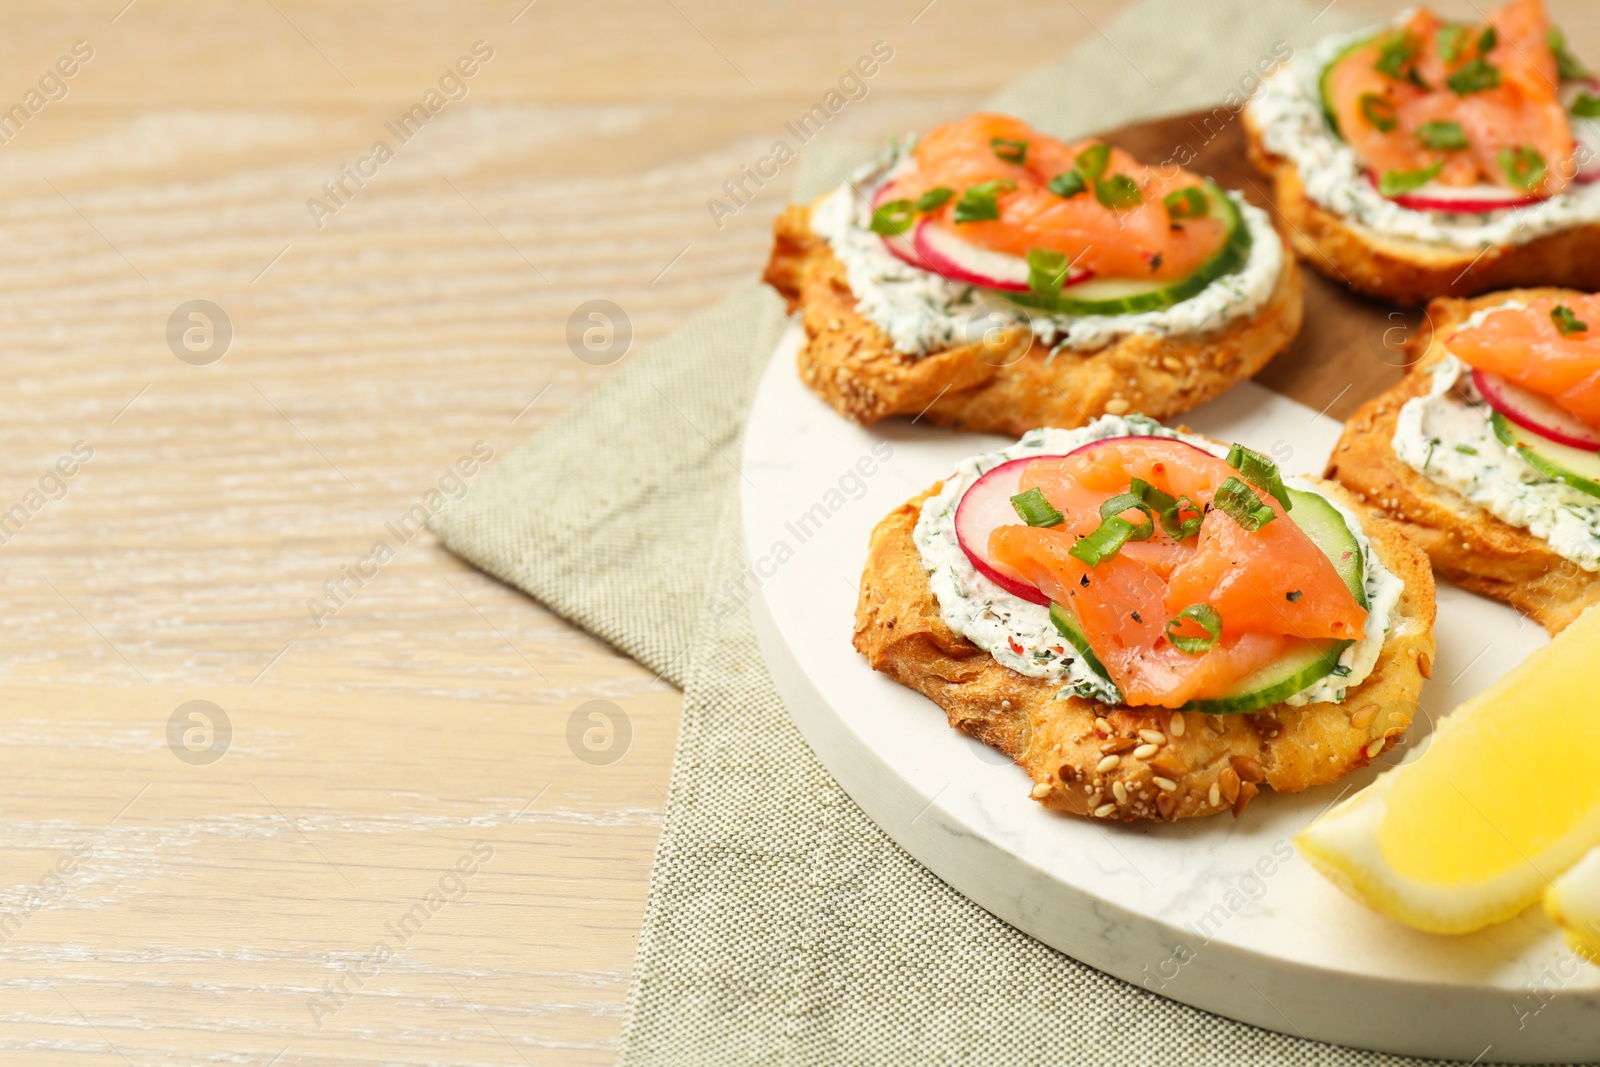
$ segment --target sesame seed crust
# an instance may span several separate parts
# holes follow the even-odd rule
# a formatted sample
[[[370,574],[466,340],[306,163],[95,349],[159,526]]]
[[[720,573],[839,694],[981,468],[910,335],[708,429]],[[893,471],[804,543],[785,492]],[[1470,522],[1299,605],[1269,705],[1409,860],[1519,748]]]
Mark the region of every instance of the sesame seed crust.
[[[1423,325],[1404,349],[1409,366],[1402,380],[1362,407],[1348,421],[1324,473],[1405,526],[1407,533],[1426,551],[1436,571],[1462,587],[1508,604],[1545,627],[1553,636],[1600,599],[1600,574],[1584,570],[1554,552],[1544,540],[1498,519],[1448,487],[1437,484],[1398,458],[1391,447],[1400,411],[1405,402],[1428,393],[1428,371],[1447,355],[1443,341],[1478,310],[1500,306],[1509,300],[1568,299],[1578,294],[1571,290],[1546,288],[1502,291],[1471,299],[1441,298],[1429,303]],[[1431,655],[1425,668],[1431,674]]]
[[[976,432],[994,432],[1017,436],[1038,426],[1079,427],[1102,415],[1136,411],[1160,419],[1186,412],[1259,371],[1299,333],[1303,307],[1303,279],[1292,255],[1284,254],[1285,267],[1269,300],[1252,316],[1236,318],[1220,330],[1178,338],[1131,334],[1093,351],[1064,350],[1053,358],[1024,325],[996,332],[987,340],[914,356],[896,351],[887,335],[859,313],[842,264],[809,226],[809,206],[792,204],[774,223],[775,243],[763,279],[784,297],[791,312],[799,310],[806,337],[797,361],[802,381],[842,415],[865,426],[895,415],[918,415],[931,422]]]
[[[873,666],[943,707],[949,723],[1007,755],[1027,772],[1032,797],[1051,809],[1107,820],[1174,819],[1242,810],[1264,786],[1287,793],[1334,781],[1397,744],[1414,714],[1423,678],[1420,664],[1433,658],[1434,586],[1427,558],[1398,525],[1357,504],[1332,483],[1318,486],[1357,512],[1375,552],[1406,585],[1395,628],[1386,641],[1372,674],[1338,703],[1269,706],[1249,715],[1216,716],[1158,708],[1111,706],[1071,696],[1059,698],[1060,684],[1017,674],[944,624],[911,535],[923,503],[939,486],[899,507],[877,525],[872,536],[857,608],[853,645]]]

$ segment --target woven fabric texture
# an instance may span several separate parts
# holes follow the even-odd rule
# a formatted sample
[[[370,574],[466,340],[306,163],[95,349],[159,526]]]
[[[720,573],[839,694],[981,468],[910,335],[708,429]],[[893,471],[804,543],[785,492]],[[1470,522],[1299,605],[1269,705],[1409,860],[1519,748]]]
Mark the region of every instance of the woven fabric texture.
[[[432,527],[449,548],[686,688],[681,732],[618,1059],[627,1067],[741,1064],[905,1064],[1396,1065],[1420,1061],[1356,1052],[1246,1026],[1175,1003],[1086,967],[1001,922],[945,885],[891,842],[834,783],[792,726],[761,662],[746,611],[712,613],[711,592],[741,570],[737,464],[750,396],[786,322],[778,298],[751,282],[630,362],[614,378],[489,472],[473,493],[437,515]],[[1275,0],[1144,0],[1066,59],[1023,78],[991,103],[1065,137],[1249,90],[1258,59],[1345,27],[1340,12]],[[809,197],[837,182],[871,147],[824,141],[809,145],[797,196]]]

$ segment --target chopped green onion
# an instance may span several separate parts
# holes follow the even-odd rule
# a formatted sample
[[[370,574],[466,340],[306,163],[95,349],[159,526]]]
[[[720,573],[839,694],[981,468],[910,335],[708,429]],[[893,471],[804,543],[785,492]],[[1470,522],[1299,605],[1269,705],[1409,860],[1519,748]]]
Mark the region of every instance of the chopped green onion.
[[[1095,181],[1095,194],[1100,203],[1109,208],[1122,209],[1138,206],[1143,200],[1142,193],[1134,180],[1126,175],[1117,174],[1107,179]]]
[[[1037,486],[1022,493],[1012,496],[1010,500],[1017,514],[1031,527],[1049,528],[1062,525],[1065,519],[1064,515],[1052,505]]]
[[[1457,122],[1449,120],[1436,120],[1423,123],[1416,130],[1416,139],[1427,148],[1446,151],[1465,149],[1470,144],[1462,126]]]
[[[1500,84],[1500,71],[1485,60],[1482,56],[1477,56],[1448,77],[1445,83],[1458,95],[1464,96],[1495,88]]]
[[[1151,507],[1137,494],[1130,492],[1121,494],[1104,501],[1099,510],[1103,521],[1119,517],[1126,511],[1138,509],[1146,517],[1143,523],[1128,523],[1133,528],[1127,540],[1146,541],[1154,534],[1155,522]]]
[[[1564,336],[1585,331],[1589,328],[1587,323],[1577,319],[1572,309],[1565,305],[1559,305],[1551,311],[1551,317],[1560,333]]]
[[[884,236],[893,236],[901,234],[909,230],[915,221],[916,205],[906,198],[883,202],[873,213],[869,228],[874,232]]]
[[[1165,634],[1177,650],[1188,655],[1198,655],[1211,649],[1220,637],[1222,629],[1222,620],[1220,614],[1208,604],[1198,603],[1185,608],[1166,624]],[[1177,632],[1184,620],[1191,620],[1204,631],[1205,636],[1184,635]]]
[[[1047,188],[1053,193],[1064,198],[1069,198],[1083,192],[1087,189],[1087,184],[1081,174],[1076,170],[1068,170],[1057,175],[1047,183]]]
[[[1213,502],[1217,509],[1222,511],[1246,530],[1253,532],[1258,530],[1276,517],[1276,512],[1247,485],[1238,479],[1230,476],[1219,486],[1214,495]]]
[[[1359,102],[1363,114],[1372,125],[1381,132],[1390,132],[1398,127],[1397,111],[1393,102],[1381,95],[1369,92],[1361,95]]]
[[[1101,142],[1086,149],[1076,157],[1077,169],[1086,180],[1093,181],[1103,176],[1109,164],[1111,148],[1109,144]]]
[[[1434,179],[1442,171],[1443,165],[1442,161],[1429,167],[1416,170],[1404,171],[1388,170],[1381,175],[1378,187],[1380,194],[1386,197],[1393,197],[1421,187]]]
[[[1384,42],[1379,57],[1374,66],[1376,70],[1392,78],[1397,79],[1403,78],[1418,49],[1418,40],[1409,33],[1402,32],[1393,35]]]
[[[1557,27],[1551,26],[1547,36],[1547,42],[1557,61],[1559,78],[1563,80],[1574,80],[1589,77],[1586,68],[1567,51],[1564,33]]]
[[[1130,492],[1151,508],[1159,519],[1164,530],[1178,542],[1197,533],[1203,518],[1200,508],[1187,495],[1177,498],[1135,477],[1131,481]],[[1193,517],[1185,519],[1182,513],[1187,510],[1194,513]]]
[[[1090,534],[1077,541],[1069,550],[1069,554],[1092,567],[1107,559],[1114,557],[1125,543],[1131,539],[1136,526],[1118,516],[1105,520]]]
[[[1224,461],[1240,472],[1244,480],[1274,497],[1286,512],[1293,508],[1276,464],[1262,454],[1237,443],[1233,443]]]
[[[1190,187],[1173,192],[1162,200],[1171,218],[1175,221],[1205,217],[1209,210],[1209,202],[1201,189]]]
[[[1489,25],[1484,30],[1479,38],[1478,49],[1480,55],[1486,54],[1494,48],[1497,42],[1497,32],[1493,25]]]
[[[954,223],[960,223],[999,219],[998,194],[1015,189],[1015,183],[1007,179],[997,181],[993,180],[981,183],[968,188],[957,203],[954,213]]]
[[[1031,249],[1026,256],[1029,269],[1028,284],[1031,291],[1044,295],[1053,295],[1059,293],[1072,266],[1072,261],[1065,252],[1049,249]]]
[[[1013,140],[997,137],[990,139],[990,145],[996,157],[1006,162],[1018,165],[1022,165],[1025,161],[1029,142],[1022,140]]]
[[[1581,91],[1572,104],[1570,111],[1572,115],[1582,118],[1600,118],[1600,96]]]
[[[1496,162],[1512,184],[1525,190],[1532,190],[1542,182],[1547,172],[1547,164],[1543,156],[1536,150],[1528,146],[1502,148],[1496,155]]]
[[[1466,26],[1458,24],[1448,24],[1439,29],[1436,39],[1439,55],[1446,63],[1453,64],[1459,59],[1468,31]]]
[[[935,211],[949,201],[955,194],[953,189],[943,186],[939,186],[926,191],[916,200],[916,210],[925,213]]]

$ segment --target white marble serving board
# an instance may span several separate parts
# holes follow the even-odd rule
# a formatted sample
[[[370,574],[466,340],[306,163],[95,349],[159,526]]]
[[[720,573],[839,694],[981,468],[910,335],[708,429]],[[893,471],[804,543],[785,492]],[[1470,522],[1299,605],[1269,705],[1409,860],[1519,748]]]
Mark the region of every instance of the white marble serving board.
[[[1445,584],[1439,589],[1438,656],[1408,743],[1341,783],[1295,795],[1262,794],[1239,820],[1226,815],[1167,824],[1115,824],[1053,814],[1029,799],[1030,780],[1005,758],[948,727],[938,706],[870,669],[851,646],[853,611],[869,533],[881,516],[946,475],[960,458],[1010,442],[899,420],[864,429],[839,417],[800,384],[793,366],[799,330],[791,327],[763,377],[751,414],[742,463],[747,580],[763,654],[791,715],[819,757],[858,804],[903,847],[955,888],[1000,918],[1094,967],[1194,1006],[1285,1033],[1391,1052],[1489,1062],[1573,1061],[1600,1057],[1600,969],[1578,962],[1537,907],[1494,929],[1462,937],[1427,935],[1367,912],[1315,873],[1288,843],[1294,834],[1339,797],[1368,783],[1377,771],[1425,752],[1431,722],[1486,686],[1547,640],[1540,628],[1510,610]],[[1320,473],[1341,424],[1252,383],[1244,383],[1183,420],[1201,432],[1268,450],[1291,472]]]

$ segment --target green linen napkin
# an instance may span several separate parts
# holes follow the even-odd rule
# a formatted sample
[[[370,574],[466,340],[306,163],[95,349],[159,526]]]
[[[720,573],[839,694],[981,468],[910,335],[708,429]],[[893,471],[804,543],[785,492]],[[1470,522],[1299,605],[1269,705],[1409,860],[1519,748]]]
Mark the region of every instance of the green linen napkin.
[[[788,719],[758,653],[747,611],[712,611],[713,592],[740,573],[739,461],[743,425],[755,384],[787,322],[777,297],[752,281],[700,314],[491,470],[476,491],[435,516],[432,528],[449,548],[685,688],[681,734],[638,952],[619,1058],[624,1065],[911,1063],[1235,1065],[1249,1063],[1385,1066],[1421,1062],[1347,1050],[1246,1026],[1190,1008],[1104,975],[1029,938],[956,893],[891,842],[828,776]],[[1020,80],[990,104],[1066,137],[1250,91],[1261,60],[1345,27],[1339,11],[1264,0],[1144,0],[1065,59]],[[825,190],[873,148],[822,141],[808,146],[800,197]]]

